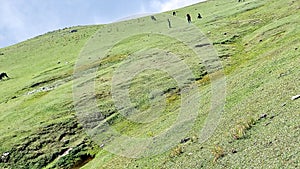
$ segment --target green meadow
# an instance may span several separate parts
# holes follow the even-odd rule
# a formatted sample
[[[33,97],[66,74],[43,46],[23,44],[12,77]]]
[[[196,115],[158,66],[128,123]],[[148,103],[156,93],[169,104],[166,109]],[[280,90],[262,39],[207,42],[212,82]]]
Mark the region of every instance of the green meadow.
[[[158,21],[153,21],[149,16],[107,25],[76,26],[53,31],[14,45],[0,49],[0,72],[6,72],[10,78],[0,80],[0,168],[64,168],[68,169],[85,168],[167,168],[300,168],[300,99],[291,100],[293,96],[299,95],[300,77],[300,1],[294,0],[279,1],[275,0],[246,0],[242,3],[235,0],[210,0],[206,2],[200,3],[177,10],[176,19],[170,15],[173,28],[168,28],[168,21],[160,20],[173,12],[155,15]],[[160,151],[160,147],[151,148],[159,152],[150,156],[130,158],[131,151],[125,156],[108,150],[118,150],[121,139],[109,144],[113,137],[105,134],[106,129],[100,130],[104,123],[119,134],[135,138],[155,138],[174,126],[174,132],[178,137],[171,140],[175,143],[163,142],[173,145]],[[165,28],[173,34],[179,34],[191,29],[195,29],[207,39],[199,40],[195,34],[186,35],[184,39],[195,46],[209,41],[217,59],[211,58],[200,60],[195,52],[187,44],[164,33],[160,34],[150,31],[160,30],[159,23],[165,23]],[[222,101],[223,97],[225,103],[220,117],[213,123],[217,126],[210,137],[201,142],[201,132],[211,112],[211,103]],[[222,79],[226,79],[225,95],[219,94],[211,87],[214,80]],[[187,77],[189,71],[195,76],[180,84],[171,76],[169,72]],[[124,94],[121,89],[128,89],[128,100],[132,104],[116,106],[115,99],[123,100]],[[188,114],[181,116],[180,109],[185,99],[198,105],[187,107]],[[169,68],[170,72],[156,69],[142,69],[157,64]],[[178,65],[182,62],[189,66],[189,70],[183,69],[169,65],[171,57],[173,65]],[[192,14],[192,24],[188,25],[185,20],[186,13]],[[185,29],[177,29],[176,20],[182,20]],[[106,49],[106,54],[100,57],[95,49]],[[110,40],[121,38],[113,46],[109,46]],[[191,86],[197,87],[186,94],[184,89]],[[137,145],[134,151],[143,152],[144,147]],[[130,80],[122,70],[132,71]],[[201,51],[208,47],[204,45],[194,49]],[[202,15],[202,19],[196,19],[198,13]],[[127,31],[128,25],[132,25],[133,29]],[[216,68],[206,66],[211,65],[217,64]],[[173,125],[179,121],[178,127]],[[190,116],[196,117],[193,121]],[[201,97],[196,96],[197,91]],[[222,66],[218,65],[219,60]]]

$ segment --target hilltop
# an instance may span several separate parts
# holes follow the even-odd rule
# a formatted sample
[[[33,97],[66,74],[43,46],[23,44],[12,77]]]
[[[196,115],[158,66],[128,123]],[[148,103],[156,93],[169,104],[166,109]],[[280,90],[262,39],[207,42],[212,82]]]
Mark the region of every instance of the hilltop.
[[[187,13],[192,15],[192,24],[186,29],[197,27],[212,45],[203,45],[199,48],[213,47],[222,66],[209,71],[205,68],[204,63],[194,59],[195,53],[184,44],[167,36],[145,33],[130,37],[119,42],[109,49],[107,56],[94,62],[88,61],[94,59],[93,47],[106,47],[107,43],[101,42],[109,39],[101,39],[101,30],[121,32],[129,25],[146,22],[143,27],[152,30],[158,29],[149,16],[117,23],[118,29],[109,25],[76,26],[50,32],[9,47],[0,49],[0,72],[6,72],[10,78],[0,81],[0,142],[0,168],[172,168],[299,168],[300,160],[300,99],[290,99],[299,94],[300,78],[300,38],[300,2],[295,0],[280,1],[272,0],[246,0],[242,3],[235,0],[209,0],[209,1],[178,9],[176,17],[184,21]],[[154,103],[159,105],[165,103],[162,115],[153,110],[150,114],[133,116],[132,121],[125,118],[115,105],[112,87],[115,72],[124,65],[129,67],[153,57],[160,57],[161,55],[178,56],[179,60],[184,60],[191,68],[196,77],[183,85],[196,85],[201,94],[198,106],[190,107],[199,109],[197,118],[190,124],[188,120],[181,125],[192,127],[183,137],[177,138],[175,146],[157,155],[143,158],[131,158],[116,155],[107,151],[106,143],[102,144],[98,142],[93,129],[104,121],[121,134],[138,138],[151,138],[169,129],[178,119],[181,100],[184,96],[183,88],[165,72],[157,70],[140,72],[130,80],[118,85],[121,89],[130,86],[128,92],[133,106],[124,108],[127,114],[133,108],[146,111]],[[218,79],[221,73],[226,77],[226,86],[225,105],[213,135],[204,142],[199,144],[199,133],[205,124],[210,112],[210,102],[222,100],[222,96],[214,96],[211,87],[212,79]],[[88,95],[89,90],[81,90],[79,99],[74,91],[87,84],[95,86],[93,98]],[[99,108],[97,114],[93,114],[93,107],[81,109],[81,105],[93,103]],[[173,71],[185,75],[183,70],[171,67]],[[172,52],[166,52],[157,50],[145,52],[153,47]],[[164,18],[165,14],[155,14],[156,19]],[[195,34],[188,35],[194,44]],[[195,19],[198,13],[202,15],[202,19]],[[90,64],[81,64],[81,60],[86,61]],[[82,81],[77,80],[81,76],[86,79]],[[100,41],[91,41],[99,36]],[[75,72],[83,72],[79,77]],[[90,78],[91,71],[95,76]]]

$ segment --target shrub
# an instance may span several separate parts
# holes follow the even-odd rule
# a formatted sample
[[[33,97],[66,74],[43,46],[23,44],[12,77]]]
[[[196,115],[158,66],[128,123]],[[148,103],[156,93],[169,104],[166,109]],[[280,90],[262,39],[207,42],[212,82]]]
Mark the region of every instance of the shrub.
[[[246,131],[252,128],[252,126],[257,122],[254,120],[255,119],[251,117],[247,119],[240,122],[233,128],[232,128],[230,132],[232,137],[236,140],[244,138],[246,135]]]
[[[221,146],[217,145],[211,150],[213,151],[211,151],[214,156],[213,162],[216,162],[217,160],[225,155],[225,154],[224,150]]]
[[[184,153],[184,147],[181,145],[176,146],[172,151],[171,150],[170,157],[174,157],[178,156],[183,153]]]

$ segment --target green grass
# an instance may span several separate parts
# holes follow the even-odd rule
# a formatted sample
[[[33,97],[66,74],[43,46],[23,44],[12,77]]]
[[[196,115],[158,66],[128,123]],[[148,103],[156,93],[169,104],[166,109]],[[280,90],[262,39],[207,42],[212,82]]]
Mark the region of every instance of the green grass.
[[[162,71],[143,71],[128,82],[121,85],[128,88],[133,107],[146,111],[151,105],[160,103],[159,98],[152,91],[159,88],[165,94],[166,106],[164,111],[159,111],[149,114],[133,115],[132,118],[145,121],[155,119],[146,123],[136,123],[123,117],[114,106],[111,90],[112,77],[117,68],[125,62],[129,65],[141,59],[139,53],[134,57],[132,53],[157,47],[171,51],[192,66],[192,70],[199,79],[195,82],[201,91],[199,115],[185,138],[191,137],[191,141],[181,144],[179,137],[178,144],[168,151],[151,157],[133,159],[115,155],[101,148],[85,132],[84,125],[79,123],[76,116],[75,105],[90,102],[94,98],[84,97],[78,102],[73,103],[73,70],[81,51],[91,36],[104,26],[99,25],[68,28],[51,32],[12,46],[0,49],[0,71],[6,71],[12,79],[0,81],[0,142],[0,155],[6,152],[12,153],[7,163],[0,162],[0,168],[76,168],[86,164],[83,168],[225,168],[298,168],[300,161],[299,147],[300,125],[299,100],[290,101],[292,96],[299,94],[300,72],[299,68],[300,58],[300,27],[299,14],[300,2],[291,0],[284,1],[268,0],[247,0],[241,4],[234,0],[212,0],[177,10],[178,17],[185,18],[185,14],[189,13],[195,16],[199,11],[204,18],[198,21],[193,16],[193,23],[211,40],[221,59],[226,75],[226,105],[217,129],[207,141],[201,144],[196,141],[209,112],[211,94],[208,75],[206,75],[204,67],[193,59],[194,54],[181,43],[167,36],[142,34],[122,40],[110,50],[107,57],[98,62],[80,68],[84,70],[97,67],[95,86],[97,106],[107,122],[118,132],[134,137],[148,138],[159,134],[173,125],[177,117],[182,97],[175,81]],[[99,121],[97,114],[91,114],[93,120],[85,124],[98,125]],[[50,91],[41,91],[42,87],[50,87]],[[72,29],[78,29],[77,33],[68,33]],[[267,114],[266,118],[259,118],[263,114]],[[131,23],[135,21],[127,21],[121,24]],[[69,154],[62,156],[70,148]],[[150,85],[144,82],[151,81]]]

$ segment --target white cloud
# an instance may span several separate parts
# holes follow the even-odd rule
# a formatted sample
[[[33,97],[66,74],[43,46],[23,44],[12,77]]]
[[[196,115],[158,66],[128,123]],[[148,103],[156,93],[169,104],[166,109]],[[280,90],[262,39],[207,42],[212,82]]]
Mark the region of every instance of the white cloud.
[[[57,24],[58,24],[58,20],[56,16],[52,16],[52,15],[48,13],[47,7],[49,7],[44,3],[40,4],[36,4],[32,1],[10,1],[6,0],[1,2],[0,9],[0,48],[19,42],[23,41],[27,39],[38,35],[54,29]]]
[[[179,8],[190,5],[201,2],[206,1],[207,0],[169,0],[162,2],[162,0],[152,0],[151,2],[151,6],[154,8],[159,10],[159,12],[163,12]]]
[[[0,10],[0,21],[2,25],[0,26],[2,27],[15,28],[23,26],[24,24],[20,17],[20,13],[10,1],[5,1],[1,3]]]
[[[49,31],[69,26],[90,24],[109,23],[120,18],[134,18],[147,15],[154,13],[170,10],[178,8],[200,2],[204,1],[206,0],[132,0],[130,4],[122,0],[114,0],[106,1],[90,0],[88,4],[83,0],[51,0],[41,3],[37,0],[20,1],[16,0],[1,0],[0,9],[0,48],[6,46],[16,43]],[[126,16],[132,16],[130,17],[124,17]]]
[[[0,31],[1,37],[0,42],[1,46],[4,45],[9,38],[7,37],[10,36],[14,41],[17,40],[18,40],[19,36],[14,32],[16,31],[10,32],[13,30],[17,30],[23,28],[25,24],[24,25],[24,20],[22,19],[21,14],[19,11],[11,1],[4,1],[1,3],[0,10],[0,27],[1,33]]]

